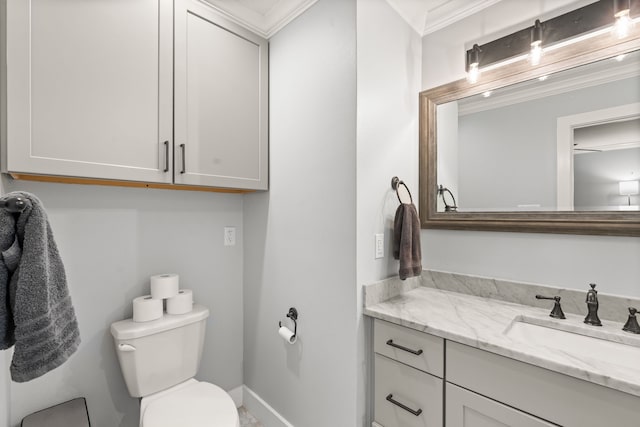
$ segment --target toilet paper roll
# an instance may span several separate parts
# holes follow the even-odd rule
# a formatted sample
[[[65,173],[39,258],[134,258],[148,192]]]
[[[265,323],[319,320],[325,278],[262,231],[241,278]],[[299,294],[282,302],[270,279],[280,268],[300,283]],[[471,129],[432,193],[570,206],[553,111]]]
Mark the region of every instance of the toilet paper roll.
[[[166,312],[169,314],[185,314],[191,312],[193,308],[193,295],[192,290],[184,289],[179,291],[176,296],[167,299],[166,304]]]
[[[294,344],[297,340],[297,336],[288,328],[285,326],[281,326],[278,332],[281,337],[290,344]]]
[[[159,319],[163,317],[163,299],[153,299],[150,294],[133,299],[133,322],[145,322]]]
[[[179,276],[176,274],[159,274],[150,277],[150,282],[151,296],[155,299],[162,299],[174,297],[178,294],[179,286]]]

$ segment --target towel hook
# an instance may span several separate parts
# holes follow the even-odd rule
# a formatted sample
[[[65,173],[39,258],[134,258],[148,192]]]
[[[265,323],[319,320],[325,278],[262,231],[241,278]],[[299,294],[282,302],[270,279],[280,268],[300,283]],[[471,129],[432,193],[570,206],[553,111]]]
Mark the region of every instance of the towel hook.
[[[395,190],[398,199],[401,204],[404,203],[413,203],[411,192],[406,184],[396,176],[394,176],[391,181],[391,186],[393,190]],[[400,185],[404,186],[408,195],[409,195],[410,201],[408,202],[404,202],[402,201],[399,193],[399,189]]]
[[[17,213],[21,212],[25,209],[26,205],[24,198],[18,197],[11,197],[5,200],[0,200],[0,207],[3,208],[12,213]]]
[[[286,316],[288,318],[292,319],[294,323],[294,333],[292,337],[290,338],[294,339],[297,335],[297,326],[298,312],[295,307],[291,307],[288,312]],[[282,326],[282,322],[280,320],[279,322],[279,328],[283,327]]]

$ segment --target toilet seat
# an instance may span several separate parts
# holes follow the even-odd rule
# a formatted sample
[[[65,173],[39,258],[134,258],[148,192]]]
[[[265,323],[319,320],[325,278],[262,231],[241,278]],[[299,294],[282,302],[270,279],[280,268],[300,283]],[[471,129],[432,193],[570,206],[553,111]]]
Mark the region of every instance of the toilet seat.
[[[239,427],[239,416],[233,400],[224,390],[214,384],[190,380],[185,383],[160,393],[156,396],[149,396],[148,402],[143,401],[140,427]]]

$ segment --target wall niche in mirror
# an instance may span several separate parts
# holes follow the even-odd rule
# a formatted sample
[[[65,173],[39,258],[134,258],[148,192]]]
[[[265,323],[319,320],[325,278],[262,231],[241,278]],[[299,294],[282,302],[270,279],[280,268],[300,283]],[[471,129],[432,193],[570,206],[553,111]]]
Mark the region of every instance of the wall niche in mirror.
[[[534,27],[529,27],[466,51],[468,77],[420,93],[420,217],[422,228],[632,236],[640,236],[640,165],[640,0],[629,1],[631,18],[638,22],[621,39],[612,32],[614,26],[613,2],[601,0],[541,23],[543,55],[535,66],[529,59]],[[445,208],[453,202],[458,209]],[[453,195],[447,203],[446,194]]]

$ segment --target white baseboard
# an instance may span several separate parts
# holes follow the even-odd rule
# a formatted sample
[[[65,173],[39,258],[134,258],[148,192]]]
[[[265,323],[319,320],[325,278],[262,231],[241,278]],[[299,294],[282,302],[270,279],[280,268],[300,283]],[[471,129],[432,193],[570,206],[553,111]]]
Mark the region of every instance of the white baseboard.
[[[230,395],[234,402],[236,407],[238,408],[243,405],[243,386],[242,385],[226,392]]]
[[[264,427],[295,427],[290,423],[254,392],[245,385],[243,391],[243,404],[246,409],[262,423]]]

